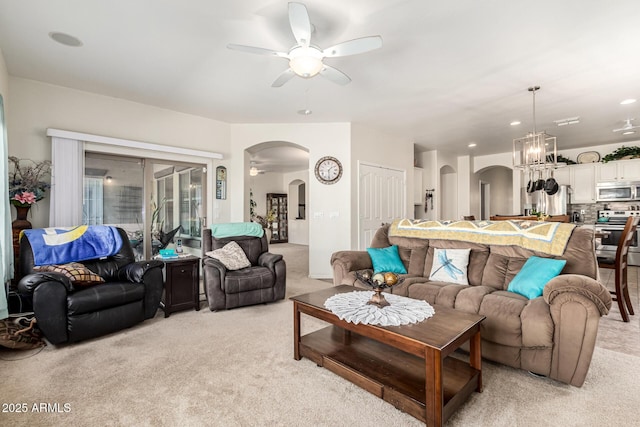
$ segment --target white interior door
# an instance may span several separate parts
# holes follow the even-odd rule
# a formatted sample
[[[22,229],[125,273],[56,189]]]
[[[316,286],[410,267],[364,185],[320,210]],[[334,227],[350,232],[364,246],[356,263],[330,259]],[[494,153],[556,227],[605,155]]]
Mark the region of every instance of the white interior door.
[[[406,198],[405,171],[370,165],[360,164],[359,171],[359,240],[359,249],[364,250],[369,246],[373,236],[382,223],[391,222],[395,219],[406,217]]]

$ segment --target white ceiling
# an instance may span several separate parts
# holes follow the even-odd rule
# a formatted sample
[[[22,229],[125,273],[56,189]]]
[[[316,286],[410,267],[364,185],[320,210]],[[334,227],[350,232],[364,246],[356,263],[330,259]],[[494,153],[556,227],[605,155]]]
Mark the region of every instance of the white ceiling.
[[[513,138],[532,130],[532,98],[526,87],[541,85],[536,98],[537,128],[557,136],[559,149],[640,140],[639,133],[627,136],[611,132],[629,118],[640,124],[640,102],[623,107],[620,100],[640,97],[640,9],[636,0],[520,0],[466,0],[450,1],[400,0],[305,0],[315,30],[311,41],[322,48],[350,39],[371,35],[382,35],[383,48],[356,56],[324,60],[353,78],[348,86],[335,85],[319,76],[306,81],[297,77],[279,89],[270,84],[288,66],[285,59],[227,50],[228,42],[286,51],[295,44],[288,23],[286,0],[120,0],[98,1],[74,0],[0,0],[0,45],[11,75],[126,99],[233,123],[296,122],[358,122],[415,141],[417,151],[439,149],[465,155],[470,142],[478,143],[471,153],[486,154],[510,151]],[[75,48],[54,43],[47,35],[54,30],[77,36],[85,45]],[[552,121],[580,115],[580,124],[558,128]],[[314,112],[309,116],[298,115],[297,111],[308,107]],[[512,120],[521,120],[521,126],[509,126]]]

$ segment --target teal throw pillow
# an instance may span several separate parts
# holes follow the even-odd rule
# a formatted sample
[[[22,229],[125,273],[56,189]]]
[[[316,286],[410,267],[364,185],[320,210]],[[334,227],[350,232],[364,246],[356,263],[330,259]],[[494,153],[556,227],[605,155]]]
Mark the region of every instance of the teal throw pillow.
[[[525,263],[522,268],[508,285],[508,291],[514,292],[523,295],[529,299],[533,299],[542,295],[544,287],[550,280],[560,274],[566,263],[566,260],[560,260],[531,256]]]
[[[407,270],[401,260],[397,244],[386,248],[366,248],[371,258],[373,267],[375,273],[384,272],[391,272],[399,274],[406,274]]]

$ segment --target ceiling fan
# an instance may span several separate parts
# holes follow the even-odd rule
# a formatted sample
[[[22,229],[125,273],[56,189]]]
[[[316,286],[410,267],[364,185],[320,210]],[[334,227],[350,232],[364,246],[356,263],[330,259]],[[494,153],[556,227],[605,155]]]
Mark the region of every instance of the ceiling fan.
[[[367,52],[382,47],[382,37],[378,35],[359,38],[340,43],[323,50],[310,43],[312,27],[306,6],[302,3],[290,2],[288,6],[288,12],[291,29],[297,42],[287,53],[264,48],[233,44],[226,45],[230,49],[257,54],[281,57],[289,60],[289,68],[279,75],[273,83],[271,87],[280,87],[296,75],[308,79],[318,74],[337,84],[344,85],[348,84],[351,80],[346,74],[339,70],[323,63],[324,58],[348,56]]]
[[[613,132],[631,131],[632,130],[638,128],[640,128],[640,126],[635,126],[631,124],[631,120],[632,121],[636,119],[626,119],[623,127],[616,129],[613,130]]]
[[[250,167],[249,172],[250,176],[256,176],[260,174],[263,174],[267,171],[260,169],[258,169],[255,162],[251,161],[250,163]]]

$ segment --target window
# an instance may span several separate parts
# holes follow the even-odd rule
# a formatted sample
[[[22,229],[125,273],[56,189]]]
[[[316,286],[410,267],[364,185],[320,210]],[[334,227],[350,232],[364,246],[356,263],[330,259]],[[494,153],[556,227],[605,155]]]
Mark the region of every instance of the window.
[[[94,177],[85,177],[84,180],[83,215],[83,224],[90,225],[96,225],[103,224],[103,210],[104,206],[103,199],[103,179]]]
[[[199,240],[201,236],[201,229],[202,225],[201,221],[203,209],[202,188],[203,190],[203,173],[201,168],[194,168],[180,172],[179,177],[179,212],[180,224],[182,227],[181,235]]]

